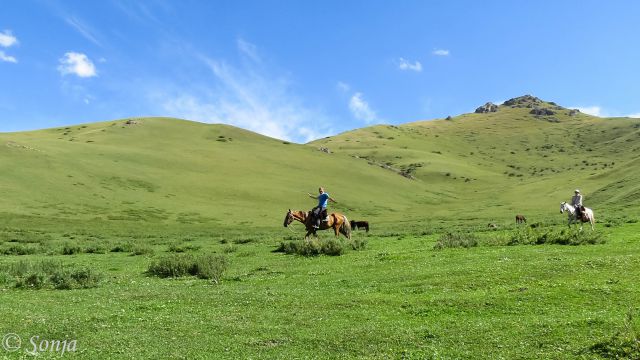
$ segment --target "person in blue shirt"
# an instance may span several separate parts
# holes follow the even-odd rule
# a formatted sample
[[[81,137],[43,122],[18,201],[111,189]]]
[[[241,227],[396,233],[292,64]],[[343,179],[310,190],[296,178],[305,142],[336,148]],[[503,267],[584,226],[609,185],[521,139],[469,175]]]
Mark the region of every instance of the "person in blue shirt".
[[[318,205],[312,209],[312,222],[314,223],[313,227],[317,229],[320,228],[321,221],[328,222],[327,211],[327,206],[329,201],[337,203],[334,199],[330,197],[328,193],[325,192],[323,187],[319,187],[319,195],[315,196],[309,193],[308,194],[310,198],[318,199]]]

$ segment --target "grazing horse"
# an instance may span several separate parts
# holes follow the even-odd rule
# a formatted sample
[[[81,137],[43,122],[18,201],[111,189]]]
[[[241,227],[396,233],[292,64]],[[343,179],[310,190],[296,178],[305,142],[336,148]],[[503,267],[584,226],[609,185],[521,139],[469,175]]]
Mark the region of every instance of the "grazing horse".
[[[515,216],[516,224],[525,223],[526,223],[526,219],[524,215],[519,214]]]
[[[307,239],[311,233],[312,234],[317,237],[316,230],[324,230],[333,228],[336,237],[339,237],[340,233],[349,239],[351,239],[351,226],[345,215],[338,213],[331,213],[328,217],[328,221],[322,221],[319,229],[315,229],[309,212],[301,211],[298,210],[294,211],[289,210],[285,216],[284,223],[284,227],[288,227],[294,220],[298,221],[305,225],[307,232],[304,239]]]
[[[368,221],[359,221],[351,220],[350,225],[351,223],[351,228],[354,230],[361,229],[365,229],[366,232],[369,232],[369,225]]]
[[[582,230],[583,224],[585,222],[590,222],[592,231],[594,230],[594,221],[595,223],[593,211],[589,208],[585,208],[583,214],[585,215],[581,218],[577,218],[577,214],[574,207],[563,201],[560,205],[560,212],[563,213],[567,210],[568,215],[568,226],[572,225],[571,224],[580,222],[580,230]]]

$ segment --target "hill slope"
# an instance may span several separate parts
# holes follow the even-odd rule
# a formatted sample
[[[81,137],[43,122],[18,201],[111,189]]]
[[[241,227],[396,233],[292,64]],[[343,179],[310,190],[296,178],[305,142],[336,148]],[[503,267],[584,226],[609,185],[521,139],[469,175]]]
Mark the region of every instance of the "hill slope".
[[[378,221],[430,221],[437,218],[511,218],[514,212],[555,215],[560,201],[568,200],[575,187],[585,192],[586,204],[596,209],[596,216],[604,210],[639,205],[640,187],[637,183],[640,142],[640,120],[626,118],[606,119],[589,116],[528,96],[513,99],[487,113],[467,114],[445,120],[424,121],[395,126],[380,125],[356,130],[303,145],[291,144],[227,125],[212,125],[167,118],[147,118],[106,122],[28,132],[0,134],[0,190],[3,194],[0,212],[51,218],[178,222],[226,226],[253,225],[279,226],[287,208],[310,209],[315,203],[305,195],[322,185],[340,202],[332,207],[351,217]],[[330,148],[331,154],[319,151],[320,147]]]
[[[167,118],[132,119],[20,133],[0,134],[0,190],[4,195],[0,211],[50,217],[120,220],[138,220],[218,223],[222,225],[249,224],[280,224],[288,208],[311,208],[315,202],[305,194],[315,191],[320,183],[333,191],[342,210],[371,216],[380,209],[373,206],[373,197],[385,188],[398,189],[403,195],[393,197],[393,201],[386,201],[385,210],[402,210],[412,203],[415,184],[382,169],[374,169],[345,155],[327,154],[312,147],[284,142],[226,125],[212,125]]]
[[[484,211],[488,208],[505,208],[512,211],[533,212],[557,211],[559,202],[568,200],[575,188],[580,188],[586,195],[586,204],[595,208],[613,208],[639,204],[640,188],[631,180],[639,176],[637,165],[640,154],[640,120],[625,118],[600,118],[582,114],[530,96],[524,96],[507,101],[494,112],[466,114],[446,120],[424,121],[395,126],[376,126],[352,131],[317,141],[313,145],[325,146],[335,151],[391,167],[410,175],[440,194],[449,208],[457,212],[467,207]],[[544,115],[531,114],[536,111]]]

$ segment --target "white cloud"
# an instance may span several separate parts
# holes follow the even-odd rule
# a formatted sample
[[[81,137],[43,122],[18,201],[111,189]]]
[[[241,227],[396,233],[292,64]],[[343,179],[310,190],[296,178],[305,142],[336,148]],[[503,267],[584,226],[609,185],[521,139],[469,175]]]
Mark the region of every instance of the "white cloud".
[[[17,59],[15,57],[11,56],[5,54],[4,51],[0,50],[0,61],[5,62],[17,63]]]
[[[370,108],[369,104],[364,100],[362,93],[356,92],[351,98],[349,104],[349,108],[351,112],[356,119],[364,121],[368,124],[374,123],[379,121],[376,112]]]
[[[206,90],[192,91],[180,91],[175,96],[167,93],[153,94],[154,100],[160,103],[166,115],[210,123],[223,123],[233,125],[275,138],[292,141],[306,142],[326,136],[331,133],[330,120],[318,110],[308,108],[292,93],[289,82],[281,78],[272,76],[253,67],[238,69],[217,60],[201,56],[201,60],[209,67],[216,80],[214,86],[208,86]]]
[[[400,58],[398,68],[401,70],[409,70],[417,72],[421,72],[422,70],[422,66],[420,62],[416,61],[412,64],[412,63],[403,58]]]
[[[437,49],[433,51],[432,54],[438,56],[449,56],[450,53],[449,50],[443,49]]]
[[[19,43],[16,37],[12,35],[11,31],[9,30],[4,30],[4,31],[0,33],[0,46],[5,47],[9,47]]]
[[[601,107],[597,106],[592,106],[588,107],[570,107],[577,109],[581,112],[586,114],[600,117],[604,117],[605,115]]]
[[[18,44],[17,37],[13,36],[10,30],[5,30],[0,33],[0,46],[7,48],[12,46]],[[0,62],[6,62],[17,63],[17,59],[13,56],[7,55],[4,51],[0,50]]]
[[[640,112],[636,113],[634,113],[626,115],[624,116],[631,118],[640,118]]]
[[[59,60],[60,64],[58,67],[58,69],[62,75],[72,74],[81,77],[92,77],[97,76],[96,68],[93,63],[85,54],[73,52],[68,52]]]

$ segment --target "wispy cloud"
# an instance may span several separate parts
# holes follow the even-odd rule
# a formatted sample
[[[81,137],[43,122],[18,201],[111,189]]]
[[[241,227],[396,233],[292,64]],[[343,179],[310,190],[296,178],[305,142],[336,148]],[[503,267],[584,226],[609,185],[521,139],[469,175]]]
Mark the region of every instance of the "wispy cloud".
[[[626,115],[626,117],[635,118],[640,118],[640,112],[636,113],[634,113]]]
[[[241,38],[237,38],[237,46],[240,53],[246,56],[252,60],[256,62],[260,62],[261,61],[260,57],[258,53],[257,46]]]
[[[340,90],[341,92],[345,92],[345,93],[350,91],[350,85],[344,82],[340,81],[338,81],[337,85],[336,85],[339,91]]]
[[[417,72],[421,72],[422,70],[422,66],[420,62],[416,61],[413,63],[403,58],[399,58],[398,63],[398,67],[399,69],[404,71],[408,70]]]
[[[241,68],[235,67],[221,60],[199,55],[197,56],[210,70],[214,80],[203,89],[151,94],[152,101],[158,102],[167,115],[209,123],[222,123],[241,127],[261,134],[280,139],[299,142],[306,142],[332,134],[329,118],[319,110],[308,107],[294,92],[289,81],[276,74],[272,74],[262,66],[258,67],[250,63]],[[248,48],[239,46],[239,51],[244,53]]]
[[[58,67],[58,69],[62,75],[66,75],[70,74],[85,78],[97,76],[96,68],[93,63],[85,54],[73,52],[67,52],[63,58],[59,59],[60,64]]]
[[[438,56],[448,56],[450,55],[450,51],[445,49],[437,49],[433,51],[432,54]]]
[[[364,100],[362,93],[356,92],[351,98],[349,102],[349,108],[352,114],[356,119],[364,121],[368,124],[374,123],[380,121],[375,111],[371,109],[371,108],[367,101]]]
[[[0,61],[5,62],[17,63],[17,59],[15,57],[11,56],[5,54],[4,51],[0,50]]]
[[[18,44],[18,41],[16,37],[11,34],[13,33],[9,30],[5,30],[0,33],[0,46],[7,48],[12,46]],[[8,55],[2,50],[0,50],[0,62],[6,62],[17,63],[17,59],[13,56]]]
[[[71,26],[81,34],[85,38],[91,42],[99,46],[103,46],[97,39],[93,31],[90,26],[89,26],[79,19],[73,16],[65,18],[65,22]]]

